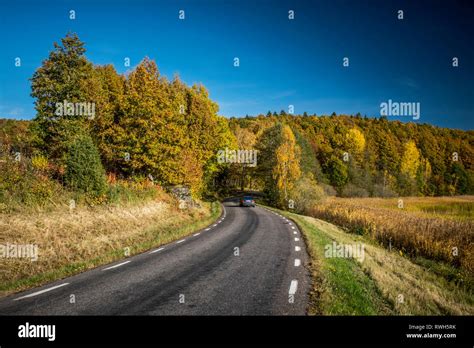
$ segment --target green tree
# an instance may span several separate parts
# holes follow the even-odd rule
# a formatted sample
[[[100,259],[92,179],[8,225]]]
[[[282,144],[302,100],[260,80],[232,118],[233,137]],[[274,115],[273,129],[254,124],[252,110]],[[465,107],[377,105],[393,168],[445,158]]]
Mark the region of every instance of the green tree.
[[[319,181],[323,182],[326,180],[323,173],[315,152],[313,146],[309,142],[305,136],[299,131],[293,130],[297,143],[300,148],[301,152],[300,161],[300,165],[302,173],[310,173]]]
[[[65,183],[72,189],[86,194],[93,197],[99,197],[105,193],[107,187],[106,183],[105,172],[101,162],[99,153],[91,137],[85,133],[77,136],[70,145],[67,152],[66,161]]]
[[[32,97],[36,98],[35,107],[37,112],[32,129],[36,136],[37,146],[53,159],[61,158],[67,147],[68,141],[71,135],[77,133],[80,129],[85,127],[84,122],[87,116],[81,115],[67,115],[60,113],[57,104],[65,102],[72,103],[94,102],[88,98],[90,92],[91,80],[93,80],[93,66],[85,57],[84,43],[80,41],[77,35],[69,33],[61,40],[61,44],[54,43],[54,49],[49,56],[36,71],[31,79]]]
[[[238,124],[234,131],[235,137],[237,142],[237,146],[239,150],[254,150],[254,146],[256,142],[256,138],[255,134],[246,128],[241,128]],[[251,168],[244,163],[238,165],[240,173],[240,177],[241,189],[243,191],[245,187],[246,177]]]
[[[333,155],[329,159],[327,166],[328,175],[330,180],[331,185],[333,185],[340,194],[343,187],[348,181],[348,171],[347,167],[342,160],[337,157]]]

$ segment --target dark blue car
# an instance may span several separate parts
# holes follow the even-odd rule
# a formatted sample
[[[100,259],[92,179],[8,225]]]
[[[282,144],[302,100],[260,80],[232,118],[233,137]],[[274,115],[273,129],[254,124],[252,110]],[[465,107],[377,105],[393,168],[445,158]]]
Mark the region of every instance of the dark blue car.
[[[243,207],[255,207],[256,205],[254,200],[253,197],[249,196],[245,196],[241,198],[240,199],[240,206]]]

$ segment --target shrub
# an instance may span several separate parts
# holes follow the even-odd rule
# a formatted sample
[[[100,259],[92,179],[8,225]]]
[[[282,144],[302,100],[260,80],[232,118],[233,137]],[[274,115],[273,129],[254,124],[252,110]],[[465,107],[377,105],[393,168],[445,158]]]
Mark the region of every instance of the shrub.
[[[86,194],[92,197],[98,197],[104,195],[107,189],[105,171],[101,162],[98,150],[89,135],[81,135],[76,138],[69,147],[66,157],[66,162],[65,183],[71,188],[75,190]]]
[[[23,206],[36,207],[43,207],[52,202],[53,197],[57,197],[61,195],[62,188],[60,184],[51,179],[46,175],[39,174],[28,158],[24,157],[19,161],[15,161],[11,156],[3,155],[0,159],[0,211],[11,211],[19,208]]]
[[[389,198],[398,197],[398,194],[393,190],[390,187],[379,184],[375,184],[374,187],[373,191],[372,196],[376,197]]]
[[[330,185],[323,183],[322,182],[319,186],[322,188],[326,196],[336,196],[337,193],[335,189]]]
[[[323,188],[317,185],[317,183],[314,179],[311,174],[307,174],[298,179],[294,187],[291,191],[290,198],[295,202],[294,209],[297,213],[302,213],[304,214],[310,211],[314,204],[316,204],[321,201],[325,198],[325,194]]]
[[[34,169],[38,171],[43,172],[47,171],[47,170],[49,166],[48,159],[42,155],[36,155],[31,158],[31,164],[33,168]]]
[[[341,196],[344,197],[368,197],[369,195],[368,191],[363,188],[357,186],[353,184],[348,184],[342,189]]]
[[[108,203],[116,204],[127,203],[141,202],[150,200],[158,198],[162,193],[160,186],[156,185],[150,185],[149,181],[143,180],[141,183],[135,180],[134,181],[130,180],[127,181],[123,180],[117,180],[112,184],[108,184],[108,189],[106,194]]]

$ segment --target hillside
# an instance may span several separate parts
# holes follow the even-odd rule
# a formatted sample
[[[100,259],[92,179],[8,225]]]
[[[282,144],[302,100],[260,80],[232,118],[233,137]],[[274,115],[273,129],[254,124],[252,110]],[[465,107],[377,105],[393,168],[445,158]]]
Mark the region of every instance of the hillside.
[[[299,116],[287,115],[283,111],[278,115],[269,113],[265,116],[229,119],[231,130],[248,131],[255,135],[259,144],[267,130],[279,124],[286,124],[290,126],[301,149],[301,167],[303,171],[311,172],[321,184],[330,184],[342,196],[354,196],[359,197],[374,196],[443,195],[472,194],[474,189],[474,132],[441,128],[426,124],[404,123],[397,121],[390,121],[385,118],[372,118],[357,116],[338,115],[326,116]]]

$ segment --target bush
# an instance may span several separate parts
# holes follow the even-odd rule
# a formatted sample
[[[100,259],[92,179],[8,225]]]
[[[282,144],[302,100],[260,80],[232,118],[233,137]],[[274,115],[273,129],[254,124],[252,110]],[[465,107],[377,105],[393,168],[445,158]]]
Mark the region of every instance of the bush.
[[[322,182],[319,186],[322,188],[326,196],[336,196],[337,193],[335,189],[330,185],[323,183]]]
[[[108,189],[106,194],[108,203],[115,204],[128,203],[141,202],[150,200],[158,198],[162,192],[160,186],[156,185],[151,185],[149,180],[143,179],[143,181],[139,181],[135,180],[124,181],[126,180],[116,180],[116,182],[108,185]]]
[[[294,212],[305,214],[309,212],[313,205],[321,201],[325,198],[325,194],[323,188],[318,185],[311,174],[306,174],[299,179],[295,184],[294,188],[291,190],[290,197],[294,202]]]
[[[353,184],[348,184],[342,189],[341,196],[344,197],[361,197],[361,198],[365,197],[369,197],[369,195],[368,191],[363,188],[357,186]]]
[[[61,195],[62,189],[61,185],[48,177],[48,176],[37,173],[37,168],[27,157],[22,157],[20,161],[17,161],[12,157],[4,153],[0,158],[0,211],[12,211],[20,208],[24,206],[35,207],[43,207],[51,203],[53,198]]]
[[[65,183],[72,189],[96,198],[105,194],[107,189],[105,171],[101,162],[99,153],[97,148],[89,135],[82,135],[77,137],[69,147],[66,157],[66,162]]]
[[[46,172],[48,169],[49,165],[48,160],[45,156],[41,155],[36,155],[31,158],[31,164],[33,168],[34,169],[40,172]]]
[[[390,187],[381,185],[382,184],[375,184],[374,187],[373,191],[372,196],[376,197],[389,198],[398,197],[398,194],[393,190]]]

